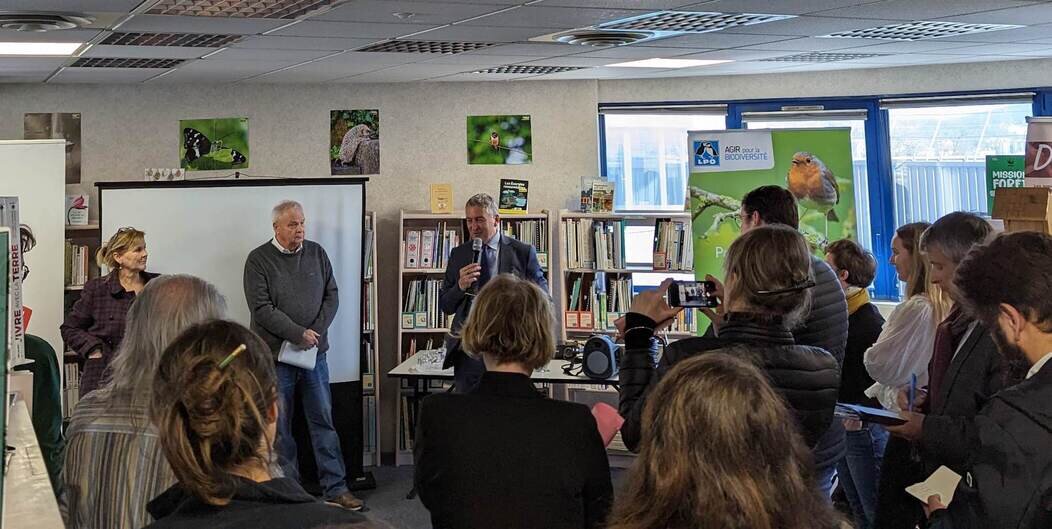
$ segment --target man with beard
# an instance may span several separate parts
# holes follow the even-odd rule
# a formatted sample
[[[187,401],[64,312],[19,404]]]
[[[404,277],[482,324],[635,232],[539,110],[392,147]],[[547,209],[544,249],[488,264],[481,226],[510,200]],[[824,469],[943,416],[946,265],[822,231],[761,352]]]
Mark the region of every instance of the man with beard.
[[[975,248],[960,265],[954,281],[962,303],[990,330],[1010,376],[1016,376],[1023,381],[996,394],[974,419],[968,443],[980,447],[972,458],[969,474],[960,484],[949,510],[943,506],[938,496],[930,497],[931,529],[944,529],[964,527],[1042,529],[1052,527],[1052,407],[1052,367],[1047,365],[1052,357],[1052,236],[1034,232],[1020,232],[1000,236],[987,246]]]
[[[920,406],[923,413],[906,411],[902,414],[910,419],[906,424],[887,428],[891,433],[916,442],[925,468],[929,473],[944,465],[961,474],[965,471],[967,463],[977,450],[974,418],[992,396],[1006,386],[1002,360],[991,338],[988,328],[961,305],[961,296],[952,281],[958,266],[974,245],[984,243],[993,231],[986,221],[974,214],[955,212],[940,218],[923,233],[920,244],[931,266],[931,280],[954,300],[955,306],[946,319],[938,326],[929,369],[929,385],[926,399],[921,395]],[[908,403],[902,402],[902,410],[909,410]]]

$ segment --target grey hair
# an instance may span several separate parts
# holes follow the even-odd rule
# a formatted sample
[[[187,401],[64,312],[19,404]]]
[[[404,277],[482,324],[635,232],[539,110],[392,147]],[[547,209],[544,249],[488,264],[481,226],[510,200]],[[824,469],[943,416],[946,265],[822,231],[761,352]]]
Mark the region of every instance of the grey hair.
[[[494,200],[493,197],[485,193],[478,193],[469,198],[466,204],[466,207],[478,207],[483,209],[491,216],[496,217],[498,214],[498,209]]]
[[[283,200],[276,205],[272,210],[272,223],[277,223],[282,214],[291,209],[296,209],[302,212],[303,210],[302,206],[299,202],[292,200]]]
[[[165,275],[150,281],[132,303],[127,316],[124,337],[111,363],[105,387],[114,395],[125,396],[129,401],[146,402],[150,397],[156,372],[164,349],[181,333],[194,324],[210,320],[223,318],[226,310],[226,301],[215,286],[202,279],[189,275]]]
[[[974,245],[986,242],[993,235],[993,230],[989,223],[975,214],[962,212],[952,212],[938,219],[922,233],[919,243],[921,251],[927,252],[933,247],[937,248],[955,263],[960,263],[968,253]]]

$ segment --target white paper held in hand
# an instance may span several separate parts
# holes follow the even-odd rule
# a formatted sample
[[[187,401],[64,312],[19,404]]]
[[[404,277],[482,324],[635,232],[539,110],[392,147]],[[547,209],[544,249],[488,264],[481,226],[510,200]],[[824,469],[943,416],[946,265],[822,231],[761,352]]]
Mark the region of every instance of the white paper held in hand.
[[[935,495],[939,495],[942,504],[949,507],[953,499],[955,491],[961,479],[962,476],[945,466],[940,466],[929,478],[922,482],[906,487],[905,491],[927,505],[929,496]]]
[[[312,371],[315,367],[318,350],[317,346],[313,346],[305,348],[284,340],[279,351],[278,361],[293,366]]]

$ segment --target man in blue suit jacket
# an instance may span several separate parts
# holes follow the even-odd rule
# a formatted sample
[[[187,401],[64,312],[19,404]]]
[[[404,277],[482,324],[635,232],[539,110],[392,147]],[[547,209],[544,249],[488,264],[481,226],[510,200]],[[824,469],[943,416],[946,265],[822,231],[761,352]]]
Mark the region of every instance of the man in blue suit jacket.
[[[473,358],[461,349],[458,334],[468,316],[474,295],[491,278],[499,274],[509,273],[533,282],[547,293],[547,283],[533,247],[501,234],[499,229],[500,221],[495,201],[489,194],[481,193],[473,196],[466,202],[465,213],[469,235],[469,241],[452,249],[440,293],[440,309],[446,314],[454,314],[450,335],[444,340],[447,352],[443,368],[453,367],[457,392],[469,393],[476,387],[485,367],[481,358]],[[471,239],[481,239],[483,244],[479,263],[475,262]]]

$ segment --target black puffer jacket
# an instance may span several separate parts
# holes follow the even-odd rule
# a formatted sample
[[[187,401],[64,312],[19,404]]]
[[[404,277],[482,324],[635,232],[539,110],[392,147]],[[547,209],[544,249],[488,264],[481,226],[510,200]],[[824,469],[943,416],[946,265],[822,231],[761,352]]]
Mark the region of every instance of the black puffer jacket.
[[[626,419],[621,431],[624,442],[633,451],[638,450],[642,412],[648,395],[669,369],[681,360],[700,354],[717,351],[751,360],[767,374],[774,388],[782,394],[795,414],[800,431],[808,445],[814,447],[833,421],[833,413],[839,391],[839,369],[834,358],[823,349],[795,344],[792,333],[778,322],[766,323],[753,315],[731,313],[721,326],[719,338],[700,337],[677,341],[667,346],[657,367],[651,362],[655,341],[647,327],[653,328],[654,322],[639,314],[629,313],[624,355],[619,376],[620,388],[620,414]],[[815,461],[821,466],[824,461]]]

